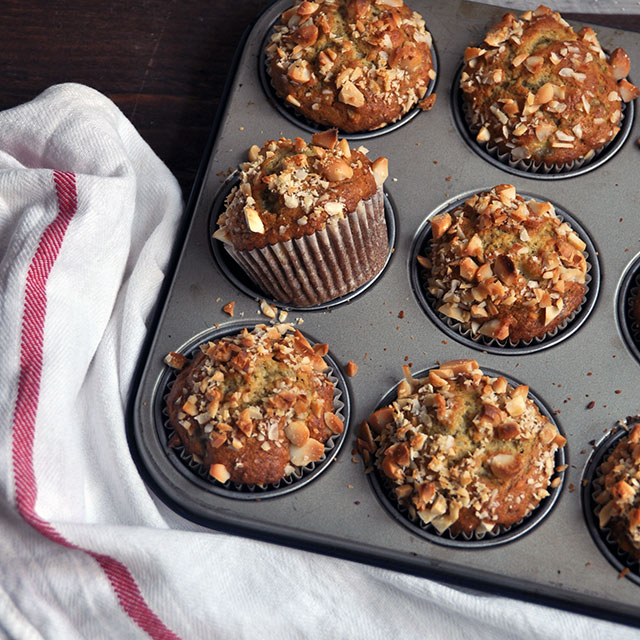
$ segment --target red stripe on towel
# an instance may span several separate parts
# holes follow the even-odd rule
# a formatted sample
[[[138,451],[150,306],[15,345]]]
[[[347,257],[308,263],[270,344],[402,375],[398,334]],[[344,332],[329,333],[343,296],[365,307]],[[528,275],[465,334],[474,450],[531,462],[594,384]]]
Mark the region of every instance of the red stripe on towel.
[[[26,283],[20,346],[20,371],[13,423],[12,459],[16,490],[16,502],[19,512],[25,521],[50,540],[71,549],[82,551],[96,560],[106,575],[123,609],[134,622],[154,639],[178,640],[178,636],[168,629],[146,603],[136,583],[128,569],[120,562],[108,556],[84,549],[68,541],[48,522],[39,517],[35,510],[37,490],[33,459],[36,419],[38,408],[43,361],[44,328],[47,306],[46,288],[49,275],[57,257],[70,222],[77,210],[77,195],[75,174],[55,171],[53,175],[58,201],[58,215],[43,233],[28,270]]]

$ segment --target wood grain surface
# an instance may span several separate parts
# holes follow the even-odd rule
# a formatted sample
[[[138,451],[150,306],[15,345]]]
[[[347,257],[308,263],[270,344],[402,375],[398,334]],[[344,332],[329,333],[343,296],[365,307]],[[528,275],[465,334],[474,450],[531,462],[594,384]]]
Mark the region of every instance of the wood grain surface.
[[[49,86],[64,82],[78,82],[95,88],[113,100],[178,179],[185,197],[189,195],[206,143],[235,50],[245,29],[269,3],[258,0],[207,1],[143,0],[132,3],[121,0],[96,2],[85,0],[52,3],[39,0],[3,0],[0,39],[3,44],[0,59],[0,110],[29,101]],[[575,19],[640,31],[640,16],[613,16],[575,15]]]

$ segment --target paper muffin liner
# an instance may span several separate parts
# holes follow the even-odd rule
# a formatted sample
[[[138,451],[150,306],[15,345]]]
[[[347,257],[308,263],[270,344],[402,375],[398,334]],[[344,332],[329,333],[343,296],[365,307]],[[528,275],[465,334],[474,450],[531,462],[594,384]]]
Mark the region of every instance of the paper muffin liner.
[[[624,320],[629,333],[629,336],[635,345],[636,349],[640,350],[640,321],[635,317],[634,310],[634,304],[640,295],[640,270],[636,264],[636,271],[633,275],[624,302],[625,315]]]
[[[599,288],[599,268],[592,242],[585,232],[568,216],[560,213],[556,210],[556,216],[562,221],[566,221],[587,246],[586,250],[582,252],[586,260],[585,291],[579,305],[557,325],[551,330],[530,340],[499,340],[473,332],[470,326],[466,325],[439,312],[437,308],[441,301],[430,293],[428,287],[429,271],[420,265],[416,266],[417,261],[413,261],[413,268],[418,271],[418,280],[426,303],[434,318],[453,332],[468,341],[470,345],[480,348],[489,347],[499,350],[518,349],[538,350],[556,343],[563,338],[563,334],[581,314],[586,304],[592,302],[593,297]],[[432,240],[431,231],[429,231],[419,250],[420,254],[425,255],[429,252]],[[450,211],[460,206],[456,204],[446,210]],[[595,281],[592,275],[592,271],[595,271]],[[591,292],[594,287],[596,292]],[[588,308],[587,313],[592,309]]]
[[[227,252],[258,285],[278,302],[301,307],[308,307],[328,302],[351,292],[373,279],[384,267],[388,253],[388,236],[384,208],[384,191],[379,187],[373,196],[359,202],[354,212],[346,214],[344,218],[329,222],[325,228],[309,235],[250,250],[237,250],[226,242],[224,246]]]
[[[538,505],[520,520],[508,526],[496,524],[491,531],[453,534],[449,528],[442,532],[438,531],[431,523],[427,524],[420,518],[415,510],[400,503],[395,494],[394,485],[378,468],[373,460],[369,478],[376,492],[386,507],[406,526],[420,535],[438,544],[460,548],[489,547],[504,544],[516,539],[529,532],[547,516],[558,498],[564,482],[564,471],[556,471],[555,469],[566,464],[564,446],[557,449],[554,455],[554,472],[550,477],[547,489],[550,495],[539,501]],[[529,393],[527,397],[533,401],[541,413],[562,433],[551,414],[535,395]],[[483,368],[484,373],[493,376],[504,376],[512,387],[516,387],[519,382],[502,373]],[[377,405],[376,410],[392,403],[396,399],[395,388]],[[427,375],[428,369],[415,374],[416,379]],[[556,478],[562,479],[557,487],[552,487],[551,483]]]
[[[195,454],[189,453],[185,448],[177,432],[171,424],[166,406],[168,397],[179,372],[171,368],[163,390],[160,395],[162,404],[161,415],[162,425],[168,451],[172,451],[178,457],[184,468],[231,498],[248,498],[253,494],[256,499],[274,497],[304,486],[320,474],[334,458],[344,441],[348,426],[348,402],[346,386],[337,366],[329,356],[323,356],[329,366],[325,373],[334,386],[333,406],[334,412],[344,423],[344,431],[340,434],[334,434],[324,442],[324,455],[318,460],[311,462],[303,467],[294,467],[294,471],[277,482],[265,484],[235,483],[228,479],[224,484],[210,476],[208,466]],[[212,335],[201,338],[185,355],[191,360],[198,352],[199,346],[205,342],[218,339],[236,333],[215,331]],[[255,325],[245,325],[249,328]]]
[[[270,72],[270,62],[266,52],[266,48],[270,42],[273,33],[280,19],[278,17],[270,26],[267,31],[260,50],[259,73],[262,86],[267,96],[282,115],[308,132],[319,132],[335,127],[317,122],[303,114],[292,104],[286,101],[277,91]],[[382,123],[373,129],[354,132],[346,132],[340,129],[340,136],[350,140],[362,140],[385,134],[395,130],[407,123],[417,116],[421,111],[417,101],[414,105],[402,113],[394,120]],[[438,71],[438,62],[435,48],[433,42],[430,48],[432,67],[437,76],[429,81],[423,99],[432,94],[436,83]]]
[[[459,73],[455,81],[458,88],[458,108],[462,111],[463,120],[470,142],[501,164],[516,171],[528,173],[533,175],[568,176],[617,151],[619,141],[626,139],[628,132],[625,127],[625,120],[627,116],[628,108],[627,103],[622,102],[621,111],[621,118],[619,123],[620,131],[610,140],[597,150],[591,150],[584,156],[565,163],[555,163],[550,165],[543,162],[536,162],[534,158],[519,160],[512,159],[510,151],[501,150],[499,146],[491,142],[479,142],[476,137],[481,127],[472,123],[472,110],[465,100],[459,87]]]
[[[603,491],[604,474],[602,470],[602,465],[610,456],[621,440],[629,434],[629,425],[627,421],[623,421],[600,443],[599,448],[603,450],[596,466],[593,470],[593,475],[588,490],[590,501],[589,507],[593,520],[589,525],[593,528],[592,535],[598,536],[604,545],[605,554],[616,569],[621,570],[628,569],[633,575],[628,576],[635,582],[640,585],[640,558],[636,558],[622,547],[611,528],[607,526],[599,527],[599,514],[604,505],[598,503],[597,498]]]

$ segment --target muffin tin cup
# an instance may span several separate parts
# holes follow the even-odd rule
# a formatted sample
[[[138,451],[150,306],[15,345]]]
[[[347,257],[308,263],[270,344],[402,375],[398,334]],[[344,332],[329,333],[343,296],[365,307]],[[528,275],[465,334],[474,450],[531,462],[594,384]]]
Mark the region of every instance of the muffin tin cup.
[[[476,138],[479,128],[471,124],[469,114],[463,98],[463,92],[460,88],[460,79],[464,65],[461,65],[456,74],[451,90],[451,102],[453,109],[453,118],[459,133],[468,145],[483,159],[493,165],[516,176],[542,180],[558,180],[582,175],[595,169],[607,162],[622,148],[632,129],[634,118],[634,102],[622,103],[620,129],[617,135],[589,157],[580,158],[568,163],[549,165],[531,160],[512,160],[510,153],[502,151],[494,144],[477,142]]]
[[[618,293],[617,308],[617,313],[619,326],[626,344],[634,357],[640,362],[640,322],[634,317],[633,304],[640,294],[640,256],[637,256],[628,269],[623,279]]]
[[[376,468],[375,457],[372,461],[373,470],[368,473],[370,485],[383,506],[394,519],[413,533],[436,544],[459,549],[484,549],[508,543],[522,537],[533,529],[545,518],[549,515],[560,496],[564,483],[564,471],[554,473],[550,478],[550,482],[555,478],[560,478],[559,486],[547,488],[550,495],[543,499],[532,512],[519,521],[510,526],[496,526],[492,531],[480,534],[475,533],[469,534],[461,533],[454,536],[449,529],[441,533],[433,526],[422,522],[418,516],[412,517],[407,508],[398,502],[393,492],[393,484]],[[540,411],[558,430],[559,434],[564,434],[550,412],[537,395],[530,391],[528,397],[533,401]],[[397,399],[397,385],[386,393],[372,412],[389,405]],[[514,389],[522,382],[500,372],[482,366],[483,373],[492,377],[503,376]],[[554,469],[566,464],[566,446],[556,450],[555,456]],[[417,379],[428,376],[429,368],[411,375]]]
[[[640,586],[640,559],[636,559],[621,547],[609,527],[600,528],[598,515],[602,506],[596,500],[602,491],[602,474],[601,465],[608,458],[622,438],[628,435],[630,424],[623,422],[617,426],[596,445],[586,465],[583,479],[581,492],[583,511],[588,530],[599,550],[618,573]]]
[[[441,207],[428,216],[416,234],[410,254],[409,270],[412,287],[422,309],[433,322],[446,334],[465,345],[482,351],[501,355],[526,354],[533,353],[553,346],[573,335],[586,322],[596,303],[600,287],[600,270],[597,250],[587,232],[574,218],[558,205],[552,202],[558,218],[569,223],[572,228],[586,244],[587,273],[585,279],[587,290],[579,306],[557,326],[543,336],[527,341],[496,340],[479,334],[474,335],[471,329],[461,323],[438,312],[436,308],[439,302],[427,289],[427,271],[416,262],[419,255],[427,255],[431,239],[431,227],[430,220],[437,214],[453,210],[464,203],[467,198],[484,190],[480,189],[465,193]],[[522,192],[521,196],[543,202],[548,200]]]
[[[226,197],[239,182],[236,178],[230,180],[219,192],[212,206],[209,222],[209,236],[213,257],[221,271],[239,289],[252,298],[265,300],[269,303],[287,311],[313,311],[329,309],[350,301],[364,292],[381,277],[389,262],[394,249],[396,234],[395,209],[389,196],[380,188],[376,194],[367,200],[361,202],[362,206],[339,222],[341,237],[334,232],[317,232],[311,239],[303,238],[252,252],[238,252],[228,245],[212,237],[217,227],[217,220],[225,205]],[[356,253],[367,252],[361,237],[367,230],[380,241],[376,248],[386,240],[387,246],[386,256],[378,256],[374,269],[369,269],[369,273],[378,271],[351,291],[344,293],[348,287],[341,274],[339,265],[337,277],[323,274],[327,262],[326,258],[314,260],[315,246],[320,239],[324,241],[324,251],[332,250],[338,265],[340,261],[339,252],[345,249],[344,243],[349,241]],[[284,302],[276,293],[286,296],[299,295],[296,282],[304,277],[307,287],[309,305],[303,305]],[[326,284],[330,280],[335,297],[325,302],[311,302],[312,297],[322,293],[321,285],[316,288],[310,283],[316,281],[325,286],[325,295],[329,298],[329,291]],[[266,284],[270,279],[276,286],[269,292],[256,283],[262,281]],[[301,255],[311,256],[304,265],[296,264]],[[369,217],[376,220],[375,230],[368,221]],[[357,275],[361,282],[367,275],[360,271]],[[381,219],[381,212],[384,216],[384,225]],[[381,237],[385,231],[387,238]]]
[[[283,100],[276,90],[269,72],[269,61],[266,52],[266,47],[269,43],[275,27],[279,22],[279,16],[269,27],[261,46],[258,62],[258,71],[261,84],[268,100],[281,115],[292,123],[311,134],[334,128],[320,124],[311,120],[296,110],[294,106]],[[396,121],[383,125],[376,129],[370,131],[354,132],[346,132],[339,130],[340,137],[355,142],[378,137],[395,131],[412,120],[422,111],[419,106],[415,106],[399,117]],[[435,88],[438,78],[438,60],[435,46],[432,42],[431,49],[432,66],[437,76],[429,82],[424,98],[432,94]]]
[[[194,455],[187,452],[170,422],[166,406],[168,395],[177,376],[176,370],[167,366],[161,375],[155,400],[156,431],[169,463],[180,473],[201,488],[220,496],[241,500],[259,500],[281,496],[300,489],[320,475],[334,459],[344,442],[349,422],[350,412],[350,404],[346,382],[333,358],[329,354],[323,357],[329,366],[326,374],[335,387],[334,396],[334,412],[343,421],[345,428],[341,434],[335,434],[325,441],[325,451],[322,458],[303,467],[297,467],[293,473],[276,483],[262,485],[227,482],[221,483],[210,476],[206,465]],[[190,359],[198,353],[200,345],[223,337],[237,334],[245,328],[253,329],[259,322],[246,323],[234,323],[197,336],[181,347],[177,351]],[[174,438],[181,444],[169,445]],[[305,336],[313,346],[314,342],[309,337]]]

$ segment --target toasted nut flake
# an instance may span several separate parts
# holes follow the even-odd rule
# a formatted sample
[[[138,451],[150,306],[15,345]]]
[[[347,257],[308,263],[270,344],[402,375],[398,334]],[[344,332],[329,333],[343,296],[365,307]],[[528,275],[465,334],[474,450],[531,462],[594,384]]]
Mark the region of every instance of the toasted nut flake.
[[[343,160],[339,158],[334,158],[324,167],[323,172],[326,178],[331,182],[338,182],[350,179],[353,177],[353,168]]]
[[[215,239],[222,242],[229,244],[231,244],[231,241],[225,229],[221,227],[214,232],[213,237]]]
[[[223,464],[215,463],[210,465],[209,473],[213,478],[222,483],[224,483],[228,481],[230,477],[230,473]]]
[[[263,298],[260,302],[260,308],[262,313],[266,316],[273,319],[276,315],[277,309],[272,306],[266,302]]]
[[[489,467],[494,476],[501,480],[507,480],[515,476],[522,469],[522,462],[519,456],[507,453],[500,453],[493,456],[489,459]]]
[[[297,107],[301,107],[301,103],[291,94],[287,95],[286,100],[287,101]]]
[[[234,311],[235,301],[230,301],[230,302],[224,305],[222,310],[230,316],[233,317],[234,313]]]
[[[528,58],[528,53],[524,53],[522,54],[517,55],[519,56],[515,56],[512,62],[512,65],[517,68],[523,62]]]
[[[310,24],[305,24],[301,26],[292,34],[292,38],[303,48],[312,46],[317,40],[319,33],[317,26],[312,23]]]
[[[485,127],[483,126],[479,131],[475,139],[479,142],[488,142],[490,139],[490,135],[489,130]]]
[[[495,187],[495,190],[499,197],[502,203],[506,205],[510,204],[515,199],[516,195],[516,188],[512,185],[506,184],[502,184]]]
[[[416,258],[417,262],[424,268],[429,268],[431,267],[431,263],[430,259],[425,256],[419,255]]]
[[[543,64],[544,60],[541,56],[528,56],[524,62],[524,66],[532,73],[537,73],[541,68]]]
[[[311,78],[311,70],[308,62],[304,60],[296,60],[289,68],[287,74],[288,77],[295,82],[303,84],[308,82]]]
[[[365,103],[365,98],[362,92],[350,81],[346,81],[342,87],[339,96],[339,100],[344,103],[355,108],[361,108]]]
[[[503,422],[495,427],[495,430],[497,437],[503,440],[510,440],[515,438],[520,435],[520,430],[518,426],[515,422]]]
[[[379,187],[383,185],[388,176],[388,162],[387,158],[383,157],[378,157],[372,164],[372,172],[377,186]]]
[[[450,372],[447,376],[451,378],[455,376],[471,374],[471,373],[479,368],[478,361],[471,359],[456,359],[448,361],[441,364],[439,368],[434,371],[440,371],[443,376],[445,371]]]
[[[255,233],[263,234],[265,230],[264,225],[262,221],[258,212],[253,208],[248,205],[247,204],[244,208],[245,221],[249,230]]]
[[[618,88],[623,101],[626,103],[631,101],[638,97],[640,94],[639,88],[632,84],[625,79],[621,79],[618,84]]]
[[[431,220],[431,225],[433,237],[434,240],[437,240],[444,235],[451,225],[452,221],[451,215],[447,212],[434,216]]]
[[[325,211],[331,216],[342,215],[344,208],[344,204],[339,202],[326,202],[324,206]]]
[[[181,370],[187,362],[187,358],[183,355],[179,353],[173,351],[165,356],[164,361],[170,367],[177,370]]]
[[[613,75],[616,80],[620,80],[628,76],[630,69],[630,60],[625,50],[621,48],[616,48],[611,54],[609,60],[613,69]]]
[[[561,310],[554,306],[550,306],[545,308],[545,326],[551,323],[561,312]]]
[[[478,269],[478,266],[471,257],[466,257],[461,261],[460,266],[460,273],[461,277],[468,281],[472,281],[474,278]]]
[[[355,376],[358,370],[358,365],[352,360],[350,360],[347,364],[345,368],[345,372],[348,376],[352,377]]]
[[[344,425],[342,420],[334,413],[330,412],[324,412],[324,421],[327,426],[333,433],[338,434],[342,433],[344,429]]]
[[[305,466],[311,462],[319,460],[324,453],[324,445],[313,438],[309,437],[303,446],[299,447],[292,445],[290,447],[290,460],[293,465],[298,466]]]
[[[259,146],[254,144],[250,148],[248,152],[248,158],[250,162],[252,162],[256,161],[260,153],[260,148]]]
[[[368,418],[368,423],[373,430],[377,433],[381,433],[382,429],[388,424],[393,421],[393,409],[389,406],[377,410]]]
[[[292,421],[285,426],[284,431],[286,437],[292,444],[298,447],[302,447],[307,441],[309,437],[309,429],[303,421]]]
[[[554,97],[554,87],[553,83],[548,82],[541,86],[538,90],[535,96],[535,104],[539,105],[549,103]]]
[[[486,49],[479,48],[475,47],[466,47],[464,54],[464,61],[467,62],[472,59],[482,56],[486,53]]]
[[[323,357],[327,355],[329,350],[329,345],[326,343],[317,343],[313,345],[313,350],[316,355],[320,357]]]
[[[308,0],[304,0],[297,10],[297,14],[301,16],[308,16],[314,14],[318,9],[320,5],[315,2],[309,2]]]
[[[333,149],[338,141],[338,130],[334,128],[325,131],[314,133],[311,137],[312,144],[328,149]]]
[[[420,100],[418,103],[419,108],[423,111],[430,111],[434,107],[436,100],[436,95],[437,94],[433,93]]]
[[[501,254],[496,257],[494,264],[494,270],[499,279],[509,286],[515,285],[518,275],[518,271],[511,258],[506,255]]]

